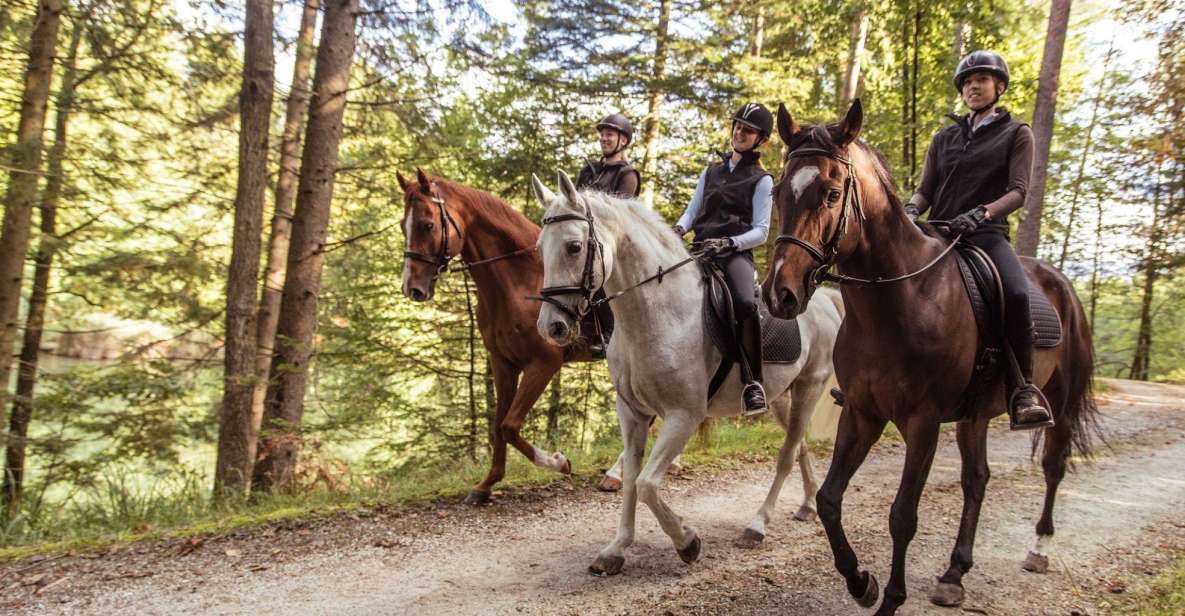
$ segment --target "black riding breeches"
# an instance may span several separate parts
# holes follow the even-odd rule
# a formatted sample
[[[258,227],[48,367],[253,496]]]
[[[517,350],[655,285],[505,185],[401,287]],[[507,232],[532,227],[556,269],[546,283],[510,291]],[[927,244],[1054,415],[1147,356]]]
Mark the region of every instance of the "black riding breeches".
[[[737,322],[743,322],[757,315],[757,295],[756,286],[754,281],[755,267],[751,251],[738,252],[734,252],[716,258],[715,262],[722,269],[733,303],[734,315]]]
[[[1030,311],[1027,277],[1019,259],[1005,234],[994,232],[982,232],[963,238],[968,242],[984,250],[995,265],[1000,275],[1004,295],[1005,313],[1004,334],[1013,351],[1023,377],[1028,381],[1032,380],[1033,327]]]

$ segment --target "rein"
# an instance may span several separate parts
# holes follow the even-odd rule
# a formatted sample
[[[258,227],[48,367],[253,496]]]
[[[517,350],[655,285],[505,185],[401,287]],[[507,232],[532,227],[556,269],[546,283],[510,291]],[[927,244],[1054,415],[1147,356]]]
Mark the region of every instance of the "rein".
[[[894,283],[909,279],[928,271],[953,250],[961,236],[956,236],[942,252],[918,270],[905,274],[893,277],[878,276],[870,278],[863,278],[831,272],[839,251],[839,244],[847,229],[849,205],[862,215],[862,206],[854,166],[851,159],[823,148],[803,148],[790,152],[789,157],[823,156],[837,161],[845,165],[847,173],[841,198],[841,213],[839,219],[830,236],[821,249],[793,235],[781,234],[775,240],[775,244],[788,243],[802,247],[819,265],[807,271],[803,277],[808,297],[819,284],[828,281],[844,284],[875,285]]]
[[[460,265],[449,267],[454,256],[449,251],[449,226],[453,228],[459,241],[463,239],[459,227],[448,210],[443,199],[440,195],[437,182],[433,181],[431,185],[431,192],[430,199],[438,208],[441,223],[441,248],[437,255],[429,255],[409,250],[404,250],[404,257],[436,266],[436,271],[432,278],[433,283],[437,280],[446,272],[454,272],[467,271],[473,267],[519,256],[533,252],[535,248],[522,248],[506,254],[471,262],[467,262],[462,259]]]

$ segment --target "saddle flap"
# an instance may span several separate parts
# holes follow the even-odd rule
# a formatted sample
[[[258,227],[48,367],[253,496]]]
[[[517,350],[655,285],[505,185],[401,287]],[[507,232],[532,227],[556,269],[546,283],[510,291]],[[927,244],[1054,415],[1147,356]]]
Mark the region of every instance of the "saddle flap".
[[[1000,318],[1000,301],[996,269],[984,252],[976,247],[960,243],[956,251],[957,263],[970,301],[982,342],[988,346],[999,339],[1003,330]],[[1027,276],[1030,315],[1034,328],[1034,347],[1039,348],[1054,348],[1061,342],[1062,330],[1060,317],[1041,287]]]

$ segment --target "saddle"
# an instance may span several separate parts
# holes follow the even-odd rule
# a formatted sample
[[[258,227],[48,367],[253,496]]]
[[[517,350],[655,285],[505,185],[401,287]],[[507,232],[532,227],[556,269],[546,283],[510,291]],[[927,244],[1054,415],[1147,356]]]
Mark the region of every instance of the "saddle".
[[[975,369],[977,375],[998,366],[1003,352],[1003,319],[1008,318],[1003,312],[1001,283],[998,272],[987,254],[977,247],[960,242],[955,251],[958,267],[974,313],[980,340]],[[1060,344],[1062,337],[1062,328],[1059,315],[1039,286],[1028,278],[1028,292],[1034,335],[1034,348],[1053,348]]]
[[[712,398],[739,358],[739,342],[736,333],[733,303],[723,273],[715,263],[710,261],[699,261],[705,285],[703,300],[703,314],[704,332],[724,357],[709,383],[708,400]],[[772,316],[762,297],[759,302],[759,317],[762,341],[762,361],[766,364],[793,363],[799,359],[802,351],[800,326],[796,319],[782,319]]]

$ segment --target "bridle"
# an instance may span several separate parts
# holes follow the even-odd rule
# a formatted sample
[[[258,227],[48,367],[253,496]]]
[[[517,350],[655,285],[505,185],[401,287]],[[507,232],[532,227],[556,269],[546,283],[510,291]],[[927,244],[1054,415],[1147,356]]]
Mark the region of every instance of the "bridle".
[[[821,249],[793,235],[779,234],[774,244],[791,243],[804,249],[818,265],[804,273],[805,294],[808,300],[818,286],[828,281],[844,284],[878,285],[897,282],[914,277],[932,268],[954,248],[961,236],[954,237],[943,251],[920,269],[903,275],[892,277],[877,276],[870,278],[861,278],[832,272],[839,250],[839,245],[848,226],[849,209],[853,209],[863,216],[859,187],[854,166],[850,158],[824,148],[808,147],[791,151],[788,158],[797,158],[809,156],[823,156],[838,161],[846,167],[846,176],[840,202],[842,207],[839,219],[830,236]]]
[[[555,307],[578,323],[594,308],[593,296],[599,288],[594,278],[595,263],[597,256],[601,256],[601,282],[605,279],[603,255],[603,246],[596,236],[594,220],[589,205],[585,203],[585,214],[567,213],[546,217],[542,221],[542,226],[567,221],[582,221],[588,224],[588,238],[586,242],[586,256],[579,285],[554,286],[541,288],[539,296],[528,297],[546,303]],[[574,309],[556,298],[576,294],[581,298],[578,307]]]
[[[464,241],[459,227],[447,208],[444,200],[440,195],[437,182],[433,181],[430,187],[431,191],[429,198],[438,207],[441,229],[441,236],[440,249],[437,255],[429,255],[409,250],[404,250],[404,257],[410,259],[436,266],[436,270],[431,279],[434,284],[447,270],[452,272],[468,270],[475,266],[514,257],[534,251],[533,247],[519,249],[513,252],[477,261],[469,262],[462,261],[461,265],[456,267],[449,267],[454,255],[450,253],[449,244],[449,226],[453,229],[459,241]]]

